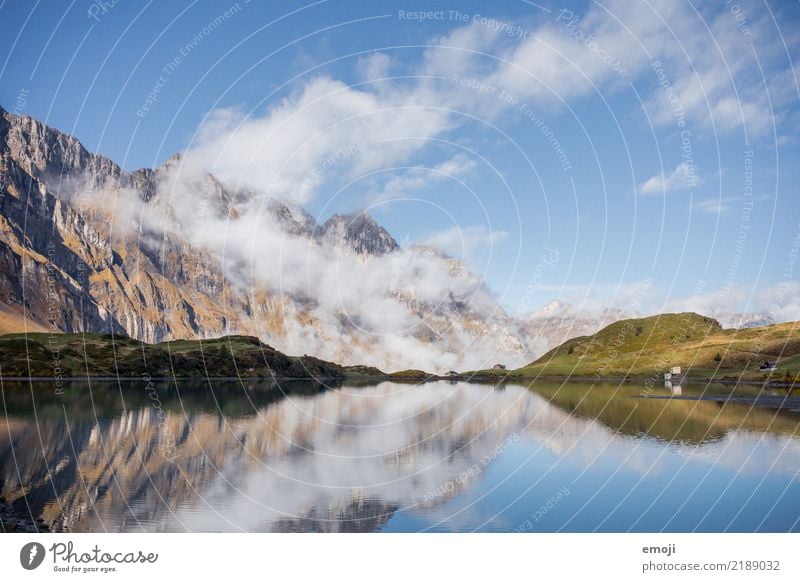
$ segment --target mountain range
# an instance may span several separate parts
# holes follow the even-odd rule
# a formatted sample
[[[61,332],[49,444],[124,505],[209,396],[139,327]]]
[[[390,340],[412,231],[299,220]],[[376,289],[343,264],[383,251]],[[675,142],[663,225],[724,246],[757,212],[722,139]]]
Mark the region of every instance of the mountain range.
[[[127,172],[107,158],[88,152],[77,139],[28,117],[0,110],[0,264],[0,332],[111,332],[149,343],[237,334],[255,336],[286,353],[312,355],[344,364],[372,364],[388,371],[415,367],[431,370],[484,366],[497,360],[514,366],[530,360],[529,339],[523,324],[504,312],[481,280],[462,263],[433,248],[413,245],[405,249],[367,213],[333,216],[321,224],[298,205],[224,185],[211,174],[191,166],[191,160],[177,154],[160,167]]]
[[[450,369],[483,369],[499,362],[511,368],[521,366],[572,337],[593,334],[610,323],[636,314],[610,309],[597,314],[557,300],[521,318],[506,313],[483,281],[464,264],[433,247],[420,245],[402,246],[367,212],[332,216],[321,224],[300,205],[223,183],[192,159],[191,152],[175,155],[159,167],[126,171],[107,158],[90,152],[75,138],[29,117],[0,110],[0,332],[72,332],[115,333],[148,343],[238,335],[254,336],[287,354],[306,354],[347,365],[368,365],[391,371],[413,368],[442,373]],[[728,319],[738,326],[772,323],[759,316],[748,320],[733,313]]]

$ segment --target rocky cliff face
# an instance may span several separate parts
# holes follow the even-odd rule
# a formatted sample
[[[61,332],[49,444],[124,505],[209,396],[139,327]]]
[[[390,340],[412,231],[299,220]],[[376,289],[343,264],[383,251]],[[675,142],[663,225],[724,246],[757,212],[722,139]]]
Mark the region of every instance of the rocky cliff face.
[[[498,361],[512,365],[530,360],[524,330],[494,302],[481,280],[452,258],[424,249],[404,249],[367,213],[332,217],[321,226],[303,209],[278,200],[259,200],[255,193],[233,191],[205,172],[177,184],[175,177],[183,159],[178,155],[159,168],[126,172],[109,159],[88,152],[78,140],[26,117],[0,111],[0,332],[31,330],[116,332],[147,342],[238,334],[253,335],[289,354],[306,353],[345,364],[371,364],[386,370],[426,367],[431,371],[477,367]],[[297,249],[314,254],[321,265],[347,254],[353,262],[345,276],[356,283],[345,289],[328,288],[343,281],[322,279],[307,290],[286,289],[281,280],[298,268],[294,264],[254,275],[253,263],[261,267],[286,259],[255,248],[247,261],[220,249],[204,235],[219,229],[192,222],[212,217],[231,232],[270,228],[278,237],[295,245],[286,257],[299,261]],[[190,191],[183,209],[173,202],[180,188]],[[303,263],[312,279],[318,265]],[[339,302],[329,300],[336,292],[344,295]],[[433,290],[422,282],[436,281]]]
[[[88,153],[76,139],[45,126],[35,120],[2,112],[0,119],[0,141],[3,179],[0,203],[0,298],[6,311],[19,316],[13,328],[2,331],[22,331],[25,319],[34,327],[70,332],[86,331],[122,333],[147,342],[196,337],[213,337],[236,332],[256,333],[254,317],[268,319],[267,326],[281,326],[273,306],[276,299],[263,289],[248,295],[235,291],[219,268],[218,261],[205,250],[188,244],[177,236],[164,234],[156,241],[144,242],[147,232],[126,232],[111,221],[103,206],[120,202],[115,197],[129,196],[132,190],[144,204],[156,199],[158,180],[170,163],[156,170],[142,169],[128,174],[108,159]],[[211,179],[203,186],[215,192],[220,204],[225,204],[222,187]],[[97,191],[108,199],[97,201]]]
[[[322,243],[338,249],[343,249],[363,255],[381,256],[399,250],[399,245],[384,228],[377,223],[371,216],[364,212],[356,215],[334,215],[319,228],[315,230],[315,235]]]

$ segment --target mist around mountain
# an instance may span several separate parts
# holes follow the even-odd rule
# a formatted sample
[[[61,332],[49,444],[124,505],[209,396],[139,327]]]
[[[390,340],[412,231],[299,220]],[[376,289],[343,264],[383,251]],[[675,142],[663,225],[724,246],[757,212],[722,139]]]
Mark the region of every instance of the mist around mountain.
[[[516,366],[530,359],[525,327],[505,313],[481,279],[459,261],[431,247],[411,245],[404,249],[369,214],[335,215],[321,225],[298,204],[221,182],[206,170],[191,152],[173,157],[160,167],[126,172],[109,159],[88,152],[78,140],[32,119],[2,111],[0,122],[3,179],[0,206],[0,323],[3,331],[116,333],[149,343],[237,335],[255,336],[286,354],[307,354],[343,364],[368,364],[388,371],[417,368],[433,371],[486,367],[497,361]]]
[[[521,367],[569,339],[593,334],[613,322],[641,315],[624,309],[576,307],[559,299],[522,317],[507,314],[483,281],[462,262],[429,245],[401,245],[369,213],[335,214],[321,224],[298,203],[219,179],[206,170],[203,155],[192,151],[175,155],[158,168],[125,172],[113,161],[87,151],[77,139],[25,116],[0,111],[0,333],[19,332],[114,333],[149,343],[239,335],[253,336],[287,355],[306,354],[344,365],[368,365],[388,371],[419,369],[441,374],[449,370],[486,369],[499,362],[510,369]],[[712,313],[725,326],[747,328],[776,322],[770,314]]]
[[[554,300],[546,305],[522,317],[521,321],[532,344],[539,348],[532,353],[540,355],[560,345],[571,338],[593,334],[609,324],[631,316],[620,310],[611,308],[601,311],[579,309],[567,302],[560,300]]]

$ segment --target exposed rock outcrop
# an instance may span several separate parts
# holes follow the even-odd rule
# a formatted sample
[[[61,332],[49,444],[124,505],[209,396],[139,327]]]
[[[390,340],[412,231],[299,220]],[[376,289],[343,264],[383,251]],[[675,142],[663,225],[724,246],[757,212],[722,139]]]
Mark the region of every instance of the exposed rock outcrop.
[[[232,334],[253,335],[289,354],[305,353],[345,364],[369,364],[389,371],[413,367],[473,367],[487,363],[472,355],[482,353],[511,365],[529,360],[523,329],[496,304],[480,279],[454,259],[430,249],[404,249],[367,213],[333,216],[321,226],[303,209],[290,203],[227,187],[207,172],[184,173],[185,158],[178,154],[159,168],[125,171],[111,160],[87,151],[78,140],[30,118],[0,110],[0,312],[0,333],[15,331],[113,332],[151,343],[177,339],[206,338]],[[248,261],[281,261],[254,248],[250,258],[222,253],[203,237],[211,227],[191,228],[205,219],[235,229],[242,216],[271,216],[266,223],[281,237],[303,243],[294,249],[320,249],[318,261],[345,254],[368,272],[379,284],[358,291],[376,296],[343,299],[339,306],[321,301],[332,290],[316,287],[306,292],[284,288],[280,273],[272,278],[254,274]],[[406,318],[412,323],[383,330],[384,312],[375,318],[369,300],[383,310],[388,297],[394,319]],[[422,289],[416,282],[429,281],[434,274],[441,290]],[[183,206],[173,204],[176,195],[183,195]],[[393,333],[403,342],[382,339]]]
[[[326,221],[324,225],[315,231],[315,235],[324,243],[336,248],[349,250],[361,255],[367,255],[380,256],[398,250],[400,246],[385,229],[381,226],[366,212],[353,215],[334,215]]]

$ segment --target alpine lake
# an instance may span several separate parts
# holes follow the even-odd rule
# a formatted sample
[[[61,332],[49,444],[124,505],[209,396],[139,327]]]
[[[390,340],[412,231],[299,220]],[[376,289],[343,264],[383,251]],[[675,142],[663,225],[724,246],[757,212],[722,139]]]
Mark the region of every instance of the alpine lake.
[[[50,382],[6,381],[2,384],[3,415],[0,419],[0,494],[16,512],[44,520],[51,531],[90,532],[376,532],[695,532],[787,532],[800,530],[800,415],[797,396],[784,389],[745,385],[703,384],[649,388],[633,382],[527,382],[488,384],[442,381],[420,384],[388,382],[332,385],[295,381],[71,381],[58,389]]]

